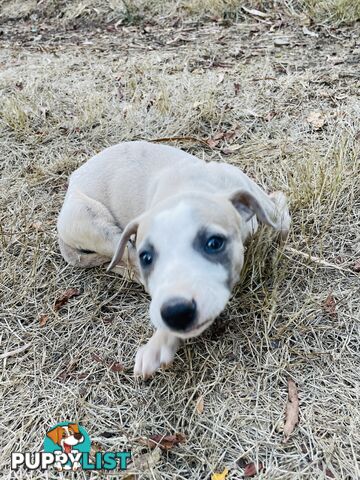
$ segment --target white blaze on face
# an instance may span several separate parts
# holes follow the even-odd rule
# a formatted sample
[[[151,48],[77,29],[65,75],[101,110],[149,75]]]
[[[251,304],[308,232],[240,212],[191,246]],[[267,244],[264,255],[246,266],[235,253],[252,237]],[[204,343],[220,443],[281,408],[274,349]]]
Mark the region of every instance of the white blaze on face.
[[[197,306],[197,319],[194,331],[186,334],[176,333],[183,338],[198,335],[219,315],[224,308],[230,296],[230,292],[227,285],[228,273],[225,267],[219,263],[209,261],[194,248],[194,241],[200,229],[204,227],[193,209],[185,202],[181,202],[175,207],[161,212],[156,215],[144,241],[152,244],[156,252],[156,256],[152,270],[148,280],[148,289],[152,299],[150,307],[150,318],[156,328],[167,328],[161,317],[160,309],[165,302],[175,297],[179,297],[195,301]]]
[[[66,433],[66,437],[61,440],[61,444],[65,443],[68,445],[72,445],[70,446],[76,445],[81,441],[77,439],[73,436],[75,435],[70,434],[69,428],[66,426],[65,426],[63,427]]]

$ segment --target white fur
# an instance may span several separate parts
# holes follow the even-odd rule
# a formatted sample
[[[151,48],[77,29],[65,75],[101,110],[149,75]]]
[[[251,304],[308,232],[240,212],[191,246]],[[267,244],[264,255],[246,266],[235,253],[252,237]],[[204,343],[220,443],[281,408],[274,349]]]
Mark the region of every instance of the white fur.
[[[193,213],[190,205],[183,201],[173,208],[168,210],[162,211],[155,216],[147,237],[152,240],[156,250],[160,252],[159,258],[155,262],[154,270],[150,277],[148,289],[152,299],[150,307],[150,319],[155,327],[161,329],[168,329],[163,321],[160,312],[161,306],[168,300],[174,297],[180,297],[190,300],[194,299],[197,305],[198,315],[195,334],[199,335],[203,330],[199,326],[216,318],[224,308],[229,298],[229,292],[225,285],[227,274],[222,265],[209,262],[192,248],[192,242],[200,226]],[[174,334],[184,339],[195,335],[190,332],[184,334],[176,333]],[[218,230],[223,231],[219,226]],[[162,227],[166,225],[166,230]]]
[[[122,273],[131,270],[133,279],[142,282],[151,295],[150,318],[157,330],[146,346],[142,347],[136,356],[135,373],[145,376],[152,374],[163,363],[171,363],[179,343],[178,339],[199,335],[223,310],[230,296],[230,287],[238,278],[244,259],[244,244],[257,229],[259,219],[275,228],[284,239],[289,229],[290,219],[285,196],[279,191],[270,196],[235,166],[214,162],[207,163],[178,149],[144,142],[129,142],[113,146],[96,155],[72,174],[63,207],[59,215],[58,226],[60,249],[65,259],[73,265],[90,266],[108,263],[112,256],[111,266]],[[193,242],[198,230],[205,227],[231,238],[231,273],[220,263],[211,262],[193,248]],[[170,330],[164,323],[160,314],[161,306],[173,296],[196,301],[198,316],[192,330],[182,333]],[[138,254],[144,243],[151,241],[159,254],[147,279],[139,265]],[[136,246],[127,242],[136,231]]]

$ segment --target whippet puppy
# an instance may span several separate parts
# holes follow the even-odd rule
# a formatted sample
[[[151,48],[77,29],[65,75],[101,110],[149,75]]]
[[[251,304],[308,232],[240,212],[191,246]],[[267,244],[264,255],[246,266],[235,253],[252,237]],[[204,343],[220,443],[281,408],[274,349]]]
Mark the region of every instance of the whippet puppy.
[[[141,347],[136,355],[134,373],[145,378],[151,375],[161,366],[171,363],[178,348],[180,340],[196,336],[203,332],[223,310],[237,281],[244,262],[244,245],[257,229],[259,221],[278,231],[282,239],[286,238],[291,223],[285,196],[280,192],[268,194],[238,168],[224,163],[204,161],[177,148],[140,141],[121,143],[106,149],[93,157],[71,175],[64,203],[57,224],[61,254],[72,265],[88,267],[109,263],[108,269],[125,273],[130,271],[133,278],[142,284],[151,297],[150,318],[156,330],[148,343]]]

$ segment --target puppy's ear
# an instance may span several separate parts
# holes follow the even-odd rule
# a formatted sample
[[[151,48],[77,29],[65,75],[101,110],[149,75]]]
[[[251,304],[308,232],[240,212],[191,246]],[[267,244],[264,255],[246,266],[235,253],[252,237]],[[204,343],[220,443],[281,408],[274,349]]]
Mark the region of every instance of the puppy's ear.
[[[131,235],[136,234],[139,224],[139,220],[135,218],[135,220],[129,223],[125,228],[120,238],[118,245],[111,261],[108,267],[107,266],[107,271],[109,271],[113,268],[119,263],[123,256],[127,243],[130,239]]]
[[[261,204],[255,195],[246,190],[240,189],[231,194],[229,198],[230,201],[239,213],[241,215],[245,218],[245,221],[249,221],[255,214],[260,222],[275,228],[275,225],[265,208]]]
[[[71,428],[72,429],[74,433],[79,433],[79,429],[78,424],[70,424],[69,423],[68,428]]]
[[[63,431],[62,427],[56,427],[45,434],[56,444],[61,445],[60,442],[62,437],[62,433]]]

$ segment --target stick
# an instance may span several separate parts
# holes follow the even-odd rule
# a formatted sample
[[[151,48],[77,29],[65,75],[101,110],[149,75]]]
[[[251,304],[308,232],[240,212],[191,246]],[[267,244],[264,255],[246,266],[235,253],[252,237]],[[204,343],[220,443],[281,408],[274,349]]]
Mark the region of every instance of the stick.
[[[320,259],[320,258],[300,251],[286,245],[285,250],[293,254],[298,255],[311,261],[318,264],[322,265],[326,267],[332,268],[349,273],[355,274],[355,272],[350,269],[331,263],[325,260]]]
[[[9,357],[14,356],[24,351],[29,348],[32,344],[30,343],[28,343],[17,349],[10,351],[4,353],[0,355],[0,359],[4,359]]]
[[[147,140],[151,142],[157,142],[162,143],[160,142],[177,141],[189,141],[198,142],[208,146],[207,142],[206,141],[195,137],[189,136],[182,136],[184,137],[178,136],[174,136],[176,137],[166,137],[154,139]]]

